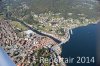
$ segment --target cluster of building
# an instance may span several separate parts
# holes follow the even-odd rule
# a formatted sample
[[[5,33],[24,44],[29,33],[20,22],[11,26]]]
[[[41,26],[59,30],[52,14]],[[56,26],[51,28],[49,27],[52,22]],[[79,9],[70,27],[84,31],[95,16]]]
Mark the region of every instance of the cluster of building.
[[[0,22],[0,46],[5,49],[5,50],[16,64],[18,64],[18,66],[31,66],[29,65],[33,62],[34,58],[32,58],[37,56],[31,55],[35,53],[34,52],[38,50],[44,48],[42,47],[47,47],[52,48],[50,47],[54,46],[58,44],[51,39],[47,37],[39,35],[30,30],[25,31],[23,32],[24,38],[19,38],[15,32],[13,27],[9,22],[2,20]],[[60,49],[56,52],[61,52],[60,48],[59,47],[60,46],[56,46],[59,48],[56,49]],[[56,50],[55,48],[54,50]]]
[[[64,19],[65,18],[60,16],[60,13],[54,14],[50,12],[51,13],[39,14],[39,15],[36,15],[35,13],[33,17],[34,17],[34,20],[39,21],[41,23],[41,26],[42,26],[42,23],[45,27],[43,27],[43,29],[51,30],[46,32],[46,34],[49,34],[54,37],[62,41],[66,41],[67,38],[66,37],[71,37],[69,36],[69,31],[73,26],[71,26],[72,24],[71,23],[74,23],[74,19],[70,18],[66,20],[66,19]],[[59,34],[64,34],[64,35],[59,35]],[[46,28],[48,26],[49,28]],[[62,29],[62,31],[59,30]],[[57,33],[58,30],[59,32]],[[74,26],[76,26],[75,24]],[[63,31],[65,32],[63,33]],[[79,21],[78,21],[79,22]],[[66,27],[67,27],[67,28]],[[50,29],[49,29],[50,28]],[[43,31],[42,31],[43,32]],[[69,39],[68,40],[69,40]]]

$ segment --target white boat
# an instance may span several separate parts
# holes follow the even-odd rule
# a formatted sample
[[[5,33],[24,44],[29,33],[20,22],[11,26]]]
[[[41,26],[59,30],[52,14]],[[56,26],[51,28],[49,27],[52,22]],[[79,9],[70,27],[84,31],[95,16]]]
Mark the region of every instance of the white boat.
[[[73,33],[72,28],[70,31],[71,36]]]

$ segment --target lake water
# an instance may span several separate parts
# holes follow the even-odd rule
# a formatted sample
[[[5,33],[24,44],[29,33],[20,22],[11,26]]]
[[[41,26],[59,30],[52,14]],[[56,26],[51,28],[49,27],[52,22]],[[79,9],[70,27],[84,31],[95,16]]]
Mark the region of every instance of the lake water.
[[[96,66],[96,62],[97,58],[96,60],[96,54],[99,52],[96,51],[97,47],[97,44],[99,47],[98,42],[100,45],[99,41],[100,33],[100,24],[91,24],[91,25],[80,27],[73,29],[73,35],[71,35],[71,37],[69,41],[65,44],[62,45],[62,57],[65,58],[70,58],[68,57],[74,58],[73,62],[71,63],[67,62],[69,63],[66,65],[71,66]],[[80,59],[76,57],[80,57],[82,59],[78,60]],[[79,60],[80,63],[76,62]],[[85,60],[84,58],[85,56]]]

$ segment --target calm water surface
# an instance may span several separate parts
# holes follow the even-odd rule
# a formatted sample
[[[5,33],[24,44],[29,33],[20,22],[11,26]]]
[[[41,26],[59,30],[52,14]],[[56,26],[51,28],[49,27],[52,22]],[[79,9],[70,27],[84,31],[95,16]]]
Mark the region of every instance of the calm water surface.
[[[73,29],[73,35],[71,35],[71,37],[69,41],[65,44],[62,45],[62,57],[66,58],[70,57],[75,58],[73,62],[73,63],[66,64],[69,66],[96,66],[96,51],[97,45],[99,38],[97,37],[100,37],[99,33],[100,35],[100,24],[94,24],[96,25],[93,24],[91,25],[80,27]],[[86,63],[87,61],[84,63],[78,63],[80,64],[77,63],[78,59],[77,57],[79,56],[80,57],[89,57],[91,61],[92,56],[93,58],[94,56],[95,63]],[[84,62],[84,59],[83,60]]]

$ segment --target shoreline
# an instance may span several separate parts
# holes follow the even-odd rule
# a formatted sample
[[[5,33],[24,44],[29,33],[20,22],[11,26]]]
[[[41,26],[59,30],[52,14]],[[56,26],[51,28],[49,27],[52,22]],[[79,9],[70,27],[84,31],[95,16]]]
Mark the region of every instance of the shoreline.
[[[92,24],[98,24],[98,23],[100,20],[97,20],[95,23],[90,23],[85,25],[78,26],[73,28],[69,30],[71,30],[75,29],[75,28],[82,27],[82,26],[87,26]],[[69,39],[66,39],[67,41],[61,43],[61,45],[66,43],[65,42],[69,41],[70,38]],[[68,66],[65,64],[65,66]],[[71,34],[70,35],[71,36]],[[61,49],[62,49],[62,48]],[[62,50],[61,50],[62,51]],[[61,56],[60,57],[61,57]],[[64,62],[64,61],[63,61]]]
[[[69,29],[67,34],[69,34],[69,38],[66,39],[64,42],[62,41],[59,46],[59,42],[57,46],[58,46],[58,48],[60,48],[59,50],[62,52],[62,49],[61,46],[60,46],[61,44],[65,44],[70,39],[70,29]],[[77,26],[77,27],[71,28],[71,30],[75,28],[78,28],[78,27],[84,26],[84,25],[79,26],[81,25]],[[98,23],[98,20],[97,23],[91,23],[91,24],[97,24]],[[62,64],[64,64],[66,66],[66,64],[63,63],[65,61],[62,60],[63,61]],[[89,24],[86,24],[85,26],[89,25]],[[62,58],[60,54],[59,57]],[[51,39],[51,38],[50,38]],[[61,53],[60,53],[61,54]]]

